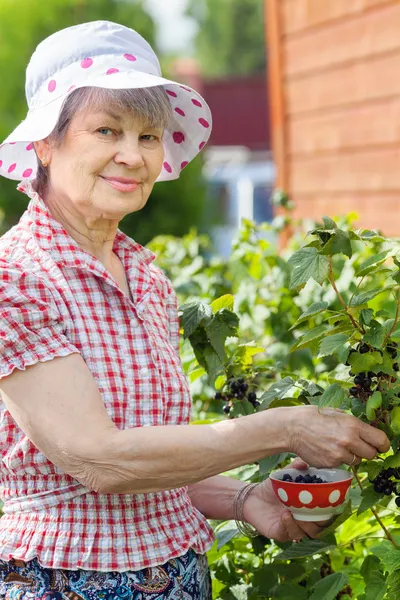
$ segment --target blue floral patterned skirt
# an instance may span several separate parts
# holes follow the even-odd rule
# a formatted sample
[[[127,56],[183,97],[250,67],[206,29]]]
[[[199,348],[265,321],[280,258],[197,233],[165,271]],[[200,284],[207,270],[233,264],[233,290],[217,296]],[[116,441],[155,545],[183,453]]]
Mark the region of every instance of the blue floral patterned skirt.
[[[0,598],[6,600],[177,600],[211,600],[211,579],[206,556],[197,554],[190,549],[185,555],[169,561],[163,565],[138,571],[116,572],[101,572],[85,570],[66,570],[45,568],[40,565],[36,558],[26,563],[20,560],[0,561]]]

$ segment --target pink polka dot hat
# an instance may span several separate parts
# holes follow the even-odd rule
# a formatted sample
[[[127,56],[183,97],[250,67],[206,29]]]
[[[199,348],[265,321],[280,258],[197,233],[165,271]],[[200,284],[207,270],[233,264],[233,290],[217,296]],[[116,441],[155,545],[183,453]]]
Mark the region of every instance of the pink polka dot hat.
[[[199,153],[210,137],[212,121],[210,109],[204,99],[193,89],[162,77],[160,65],[156,55],[147,41],[134,30],[109,21],[95,21],[63,29],[48,37],[38,45],[29,62],[26,73],[26,96],[29,110],[26,117],[6,139],[0,147],[0,175],[15,180],[34,180],[37,169],[37,160],[32,142],[46,138],[55,127],[65,99],[75,89],[87,86],[115,89],[142,88],[163,85],[173,109],[173,116],[163,138],[165,158],[161,173],[157,181],[173,180],[179,177],[181,170]]]

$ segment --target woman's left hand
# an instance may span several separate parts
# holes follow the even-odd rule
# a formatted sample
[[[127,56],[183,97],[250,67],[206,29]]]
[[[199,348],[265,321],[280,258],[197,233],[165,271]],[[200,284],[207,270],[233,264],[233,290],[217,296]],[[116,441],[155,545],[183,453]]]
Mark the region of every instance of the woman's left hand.
[[[328,523],[320,523],[297,521],[293,518],[289,510],[276,497],[269,478],[256,487],[250,494],[245,502],[243,512],[245,519],[258,530],[258,532],[268,538],[283,542],[294,540],[300,540],[305,537],[315,538],[323,529]],[[297,459],[289,466],[298,469],[306,469],[307,465],[301,459]]]

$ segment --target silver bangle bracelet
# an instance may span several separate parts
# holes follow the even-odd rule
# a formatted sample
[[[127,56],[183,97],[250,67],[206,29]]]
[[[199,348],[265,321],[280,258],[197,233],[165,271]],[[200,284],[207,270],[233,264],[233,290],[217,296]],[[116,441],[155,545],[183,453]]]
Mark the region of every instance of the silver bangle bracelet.
[[[233,514],[236,525],[239,531],[244,535],[248,537],[257,537],[259,534],[257,530],[252,526],[244,520],[244,516],[243,511],[244,503],[247,497],[255,487],[259,485],[256,483],[252,483],[246,485],[239,489],[234,498],[233,507]]]

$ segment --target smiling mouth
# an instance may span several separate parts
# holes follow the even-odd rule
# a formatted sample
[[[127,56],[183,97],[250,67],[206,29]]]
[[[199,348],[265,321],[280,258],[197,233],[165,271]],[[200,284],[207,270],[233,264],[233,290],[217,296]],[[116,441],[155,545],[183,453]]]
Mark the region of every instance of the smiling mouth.
[[[115,189],[121,192],[133,192],[141,185],[139,181],[135,180],[131,180],[122,178],[110,178],[102,177],[103,180]]]

